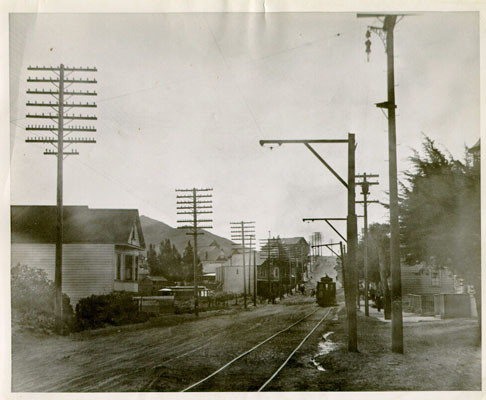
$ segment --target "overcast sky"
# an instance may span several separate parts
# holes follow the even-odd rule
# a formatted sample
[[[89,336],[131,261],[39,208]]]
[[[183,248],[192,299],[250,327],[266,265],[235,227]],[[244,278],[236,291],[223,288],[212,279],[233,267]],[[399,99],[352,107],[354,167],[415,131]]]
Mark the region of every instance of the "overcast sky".
[[[67,158],[64,171],[64,204],[85,205],[95,208],[138,208],[140,213],[176,227],[176,188],[207,187],[214,188],[214,233],[229,237],[229,221],[256,220],[258,238],[267,237],[269,229],[273,235],[309,237],[312,232],[321,231],[325,240],[338,237],[322,223],[302,224],[304,217],[346,217],[346,193],[343,187],[303,145],[286,145],[272,150],[258,146],[260,139],[346,138],[349,131],[357,134],[357,172],[379,173],[380,186],[373,186],[371,197],[387,203],[388,178],[387,119],[374,104],[386,100],[386,55],[380,38],[373,34],[371,60],[367,63],[364,43],[367,24],[381,25],[377,19],[357,19],[353,13],[281,13],[275,14],[12,14],[10,19],[11,133],[11,204],[56,204],[56,158],[42,155],[45,145],[25,143],[25,126],[38,121],[25,119],[27,100],[42,100],[27,95],[28,65],[97,66],[98,72],[92,76],[97,79],[96,145],[77,145],[81,155]],[[462,159],[465,145],[472,146],[479,137],[479,21],[476,13],[439,13],[405,17],[395,29],[398,170],[407,170],[412,147],[419,150],[425,133],[457,157]],[[346,179],[347,145],[315,145],[316,150]],[[379,205],[370,205],[370,222],[386,222],[388,212]],[[363,214],[359,204],[356,213]]]

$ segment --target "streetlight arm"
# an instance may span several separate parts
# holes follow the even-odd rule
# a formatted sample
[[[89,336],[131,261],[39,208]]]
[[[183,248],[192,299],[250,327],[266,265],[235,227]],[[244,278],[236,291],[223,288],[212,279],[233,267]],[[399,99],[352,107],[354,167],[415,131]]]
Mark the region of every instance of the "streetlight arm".
[[[337,179],[346,187],[347,190],[348,186],[348,185],[344,179],[324,160],[314,149],[309,143],[304,143],[307,148],[322,162]]]

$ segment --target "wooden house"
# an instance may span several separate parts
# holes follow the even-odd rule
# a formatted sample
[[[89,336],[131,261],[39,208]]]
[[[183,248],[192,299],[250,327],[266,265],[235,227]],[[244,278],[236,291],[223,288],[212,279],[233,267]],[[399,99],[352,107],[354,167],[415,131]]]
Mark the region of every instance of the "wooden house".
[[[224,249],[218,244],[216,240],[214,240],[207,246],[201,246],[198,250],[198,256],[200,260],[202,265],[203,273],[206,277],[214,277],[217,268],[220,267],[229,259],[230,255],[225,253]]]
[[[401,273],[402,295],[412,294],[419,295],[449,293],[455,293],[455,286],[454,277],[451,271],[445,268],[438,269],[426,266],[422,264],[419,264],[414,266],[409,266],[403,265],[401,269]]]
[[[246,283],[247,293],[253,294],[254,288],[254,262],[256,259],[257,271],[257,281],[258,279],[259,267],[263,262],[258,251],[254,259],[254,251],[251,255],[251,260],[248,250],[245,254],[245,269],[243,266],[243,255],[237,252],[234,252],[230,259],[221,266],[216,268],[216,273],[215,277],[216,281],[221,283],[222,290],[226,292],[240,294],[244,292],[244,287]],[[245,275],[242,274],[245,270]]]
[[[422,263],[414,266],[402,266],[401,271],[402,294],[404,300],[405,308],[409,311],[421,314],[434,315],[435,309],[436,296],[442,294],[451,294],[455,293],[455,280],[451,271],[446,268],[439,269],[426,266]]]
[[[138,269],[145,246],[138,210],[134,209],[91,209],[86,206],[64,206],[62,287],[64,292],[69,296],[73,305],[82,298],[95,294],[105,294],[115,291],[138,292]],[[54,280],[55,260],[57,211],[55,206],[11,206],[11,266],[19,264],[45,270],[50,280]]]

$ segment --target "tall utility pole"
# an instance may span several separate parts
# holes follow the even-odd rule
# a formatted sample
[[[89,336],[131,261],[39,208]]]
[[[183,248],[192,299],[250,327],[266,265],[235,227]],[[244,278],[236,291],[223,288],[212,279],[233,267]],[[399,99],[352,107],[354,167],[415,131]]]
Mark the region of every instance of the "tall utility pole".
[[[252,234],[249,238],[250,260],[251,258],[252,251],[253,253],[253,303],[256,308],[257,302],[257,286],[256,255],[256,236]],[[250,266],[251,264],[251,260],[250,261]]]
[[[356,178],[361,178],[361,182],[356,182],[356,184],[361,186],[362,190],[361,194],[363,195],[363,202],[359,201],[356,203],[362,203],[364,207],[364,275],[365,287],[364,291],[365,301],[365,315],[369,317],[369,301],[368,294],[369,288],[368,265],[368,248],[369,244],[368,237],[368,211],[367,206],[371,203],[378,203],[378,200],[368,200],[368,195],[370,194],[369,187],[372,185],[377,185],[379,182],[371,182],[366,179],[369,178],[377,178],[380,176],[376,174],[367,174],[365,173],[361,175],[356,175]]]
[[[271,233],[269,230],[269,235],[268,239],[261,239],[260,242],[261,254],[262,258],[266,260],[267,264],[267,291],[268,299],[273,301],[272,276],[272,268],[276,253],[276,245],[277,239],[271,237]]]
[[[197,236],[205,234],[199,229],[211,229],[211,226],[202,226],[198,223],[212,223],[213,219],[199,219],[198,216],[202,214],[212,214],[212,192],[213,188],[207,188],[201,189],[194,188],[190,189],[176,189],[176,192],[181,193],[177,195],[177,215],[187,214],[192,215],[192,219],[186,220],[179,220],[176,222],[186,224],[178,227],[178,229],[187,229],[186,235],[193,236],[193,268],[194,290],[194,307],[195,315],[199,316],[198,303],[198,279],[197,264],[198,253]],[[207,194],[200,194],[201,192]]]
[[[244,296],[244,308],[247,309],[247,296],[246,273],[246,264],[245,255],[246,251],[245,244],[245,239],[249,241],[251,237],[255,235],[255,222],[249,221],[242,221],[238,222],[230,222],[231,228],[231,239],[241,245],[243,264],[243,274]],[[250,260],[251,258],[251,250],[250,252]],[[250,282],[247,283],[250,284]]]
[[[397,22],[397,17],[404,15],[362,14],[358,14],[358,17],[364,17],[383,18],[383,27],[378,27],[370,26],[367,35],[366,50],[369,56],[371,43],[369,39],[370,32],[374,32],[384,41],[387,55],[387,86],[388,98],[386,102],[376,104],[377,107],[387,110],[388,114],[389,184],[390,216],[390,231],[391,235],[390,244],[391,273],[392,287],[392,350],[393,352],[402,354],[404,350],[403,345],[403,326],[402,305],[401,282],[400,253],[398,197],[396,139],[396,126],[395,111],[397,107],[395,100],[394,57],[394,29]]]
[[[348,257],[346,262],[348,287],[346,291],[346,305],[348,325],[348,351],[357,352],[357,329],[356,306],[356,287],[357,283],[356,276],[356,258],[357,236],[357,219],[355,211],[355,151],[356,147],[355,140],[355,134],[349,133],[347,139],[314,139],[292,140],[260,140],[260,145],[271,144],[269,145],[296,144],[304,144],[325,167],[344,185],[347,190],[348,196],[347,238],[348,246]],[[345,143],[348,145],[348,181],[346,182],[319,154],[310,144],[330,144]]]
[[[26,131],[44,132],[50,135],[41,137],[37,136],[26,138],[27,143],[45,143],[53,146],[55,150],[49,149],[44,150],[44,155],[53,155],[57,157],[57,218],[55,268],[55,304],[56,326],[58,330],[62,331],[63,312],[62,297],[63,221],[63,160],[70,155],[79,155],[78,151],[74,149],[68,150],[70,146],[76,143],[97,143],[93,138],[75,137],[70,137],[71,133],[97,132],[93,126],[81,126],[73,125],[72,122],[78,120],[97,120],[96,116],[68,114],[72,108],[97,108],[95,103],[68,102],[74,96],[97,96],[96,91],[87,91],[67,90],[74,84],[97,84],[96,79],[84,79],[75,77],[70,74],[81,72],[97,72],[97,69],[88,67],[84,68],[68,67],[61,64],[55,67],[28,67],[28,71],[39,71],[51,73],[48,77],[27,78],[27,82],[42,84],[39,89],[28,89],[27,94],[38,96],[47,95],[54,97],[54,102],[47,102],[29,101],[25,104],[30,107],[40,108],[49,107],[54,113],[27,113],[26,118],[47,119],[54,123],[50,125],[28,125]]]

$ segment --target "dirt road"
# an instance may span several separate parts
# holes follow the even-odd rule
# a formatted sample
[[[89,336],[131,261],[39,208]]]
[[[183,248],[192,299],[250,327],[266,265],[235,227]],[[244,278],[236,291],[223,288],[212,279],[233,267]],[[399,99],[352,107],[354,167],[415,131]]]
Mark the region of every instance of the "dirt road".
[[[298,295],[285,299],[281,304],[260,306],[253,310],[201,318],[169,327],[158,327],[129,332],[114,332],[98,336],[80,336],[62,337],[33,335],[25,333],[15,333],[12,340],[13,356],[13,391],[58,392],[143,391],[179,391],[206,376],[239,354],[312,311],[318,309],[311,318],[262,348],[219,377],[202,385],[194,390],[235,390],[240,391],[255,390],[269,377],[324,313],[324,309],[319,309],[312,298]],[[321,336],[327,330],[325,322],[314,333]]]

